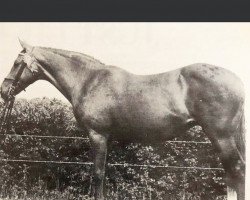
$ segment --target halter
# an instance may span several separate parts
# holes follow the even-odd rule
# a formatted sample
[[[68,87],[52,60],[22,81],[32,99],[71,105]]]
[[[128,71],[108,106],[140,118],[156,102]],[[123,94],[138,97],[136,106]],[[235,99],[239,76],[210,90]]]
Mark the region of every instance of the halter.
[[[7,77],[3,80],[11,80],[12,82],[12,83],[7,95],[7,102],[6,100],[1,120],[0,129],[0,133],[5,133],[9,127],[9,121],[11,113],[15,99],[14,92],[19,84],[20,80],[20,78],[26,66],[30,71],[31,71],[33,75],[36,70],[32,68],[32,65],[36,59],[34,57],[27,53],[20,53],[19,55],[23,56],[22,61],[19,65],[20,67],[17,73],[14,78],[10,77]],[[21,63],[24,62],[25,64]],[[32,48],[32,50],[31,53],[33,50]]]
[[[35,57],[30,55],[32,52],[34,48],[35,47],[33,47],[30,53],[21,53],[18,55],[22,56],[22,60],[18,67],[20,66],[20,67],[17,73],[14,78],[10,77],[5,77],[7,78],[3,79],[9,81],[7,80],[13,81],[9,91],[8,94],[9,97],[7,98],[13,98],[13,93],[16,88],[19,84],[20,80],[20,78],[25,68],[25,67],[31,71],[34,76],[35,71],[36,73],[37,71],[36,69],[32,67],[32,64],[37,60],[34,58]],[[26,63],[24,64],[24,66],[22,62]]]

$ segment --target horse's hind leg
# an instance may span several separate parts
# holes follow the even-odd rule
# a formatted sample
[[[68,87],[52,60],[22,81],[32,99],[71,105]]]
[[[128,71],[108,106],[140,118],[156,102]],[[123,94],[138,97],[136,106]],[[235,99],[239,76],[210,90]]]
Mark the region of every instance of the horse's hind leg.
[[[239,151],[237,147],[235,138],[233,133],[228,131],[230,129],[226,129],[226,132],[225,130],[215,131],[212,132],[212,137],[209,135],[212,142],[217,148],[220,154],[220,158],[221,160],[226,173],[226,179],[227,185],[233,189],[237,192],[237,200],[245,200],[245,164],[244,159]]]
[[[237,191],[237,199],[240,200],[244,200],[245,190],[245,165],[244,161],[237,148],[234,138],[229,138],[231,139],[224,139],[219,141],[220,149],[221,149],[220,154],[221,160],[223,164],[224,168],[226,172],[226,177],[228,185],[229,186]]]

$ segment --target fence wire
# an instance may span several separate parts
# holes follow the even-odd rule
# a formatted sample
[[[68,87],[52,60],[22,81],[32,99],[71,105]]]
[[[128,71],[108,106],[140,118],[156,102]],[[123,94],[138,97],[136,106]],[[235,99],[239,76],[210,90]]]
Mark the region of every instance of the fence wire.
[[[216,168],[202,167],[192,166],[194,167],[179,166],[161,165],[140,164],[122,163],[107,163],[107,166],[118,166],[129,167],[133,167],[152,168],[163,168],[180,169],[184,169],[203,170],[215,170],[224,171],[224,169],[222,168]],[[78,162],[60,161],[56,161],[50,160],[52,161],[42,160],[35,160],[9,159],[0,159],[0,162],[16,162],[35,163],[47,163],[62,164],[66,164],[85,165],[93,165],[93,162]]]
[[[107,163],[108,166],[113,166],[134,167],[155,168],[160,168],[179,169],[183,169],[204,170],[215,170],[224,171],[224,169],[222,168],[197,167],[197,166],[190,167],[182,166],[159,165],[141,164],[121,163]],[[85,165],[93,165],[93,162],[76,162],[62,161],[58,161],[50,160],[52,161],[46,160],[35,160],[15,159],[0,159],[0,162],[13,162],[34,163],[43,163],[64,164]],[[89,138],[84,137],[68,136],[53,136],[31,135],[11,134],[4,134],[0,136],[17,137],[38,138],[52,139],[50,138],[58,139],[75,139],[80,140],[89,141]],[[195,144],[211,144],[211,142],[203,141],[205,142],[187,141],[169,140],[165,142],[168,143],[174,143]]]
[[[89,138],[84,137],[70,136],[50,136],[46,135],[48,136],[36,135],[29,135],[13,134],[2,134],[1,136],[17,137],[21,137],[36,138],[47,138],[64,139],[77,139],[82,140],[89,141]],[[165,143],[176,143],[193,144],[211,144],[211,142],[207,141],[200,142],[194,141],[185,141],[171,140],[167,140],[169,141],[165,141]]]

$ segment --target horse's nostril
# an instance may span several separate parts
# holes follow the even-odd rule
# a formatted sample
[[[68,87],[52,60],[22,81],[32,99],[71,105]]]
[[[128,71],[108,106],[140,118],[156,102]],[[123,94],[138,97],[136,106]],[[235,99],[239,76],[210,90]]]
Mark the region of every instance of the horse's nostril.
[[[2,87],[0,89],[0,94],[1,98],[5,100],[6,99],[6,95]]]

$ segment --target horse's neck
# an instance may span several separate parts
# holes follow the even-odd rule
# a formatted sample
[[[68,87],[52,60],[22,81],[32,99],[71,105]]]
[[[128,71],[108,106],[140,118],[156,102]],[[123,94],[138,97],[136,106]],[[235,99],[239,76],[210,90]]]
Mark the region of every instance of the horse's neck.
[[[54,55],[44,56],[42,62],[42,64],[45,76],[45,79],[54,85],[71,103],[74,98],[75,95],[79,93],[82,87],[87,80],[89,76],[93,71],[95,69],[88,67],[88,65],[87,64],[79,61],[74,61],[69,58],[66,58],[56,54]]]

